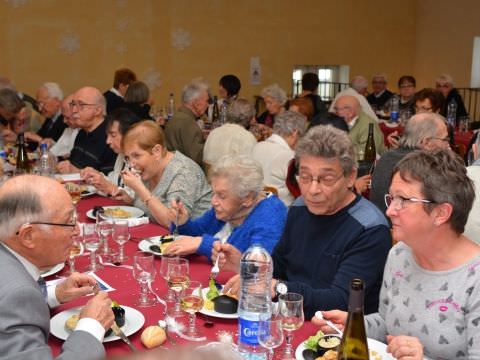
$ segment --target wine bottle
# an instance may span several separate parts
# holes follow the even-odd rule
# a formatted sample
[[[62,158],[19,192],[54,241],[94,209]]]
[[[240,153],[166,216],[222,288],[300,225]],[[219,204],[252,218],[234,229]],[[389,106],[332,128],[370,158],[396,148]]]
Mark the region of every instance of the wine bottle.
[[[219,121],[220,115],[219,111],[218,104],[217,96],[214,96],[213,101],[212,119],[212,123],[215,123]]]
[[[339,350],[338,357],[339,360],[369,360],[369,354],[364,322],[364,282],[360,279],[353,279],[351,282],[348,309],[348,315],[346,324]]]
[[[368,162],[368,163],[372,164],[375,162],[376,158],[376,149],[374,137],[374,125],[375,124],[371,123],[369,125],[367,141],[365,146],[364,153],[364,161]]]
[[[29,173],[31,172],[31,168],[28,157],[27,150],[23,133],[20,133],[17,138],[17,143],[18,148],[17,149],[16,168],[15,172],[17,175],[22,174]]]

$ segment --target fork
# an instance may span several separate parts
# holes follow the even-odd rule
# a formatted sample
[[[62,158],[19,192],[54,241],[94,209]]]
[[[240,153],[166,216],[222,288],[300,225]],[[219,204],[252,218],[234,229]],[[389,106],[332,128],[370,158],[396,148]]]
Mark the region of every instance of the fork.
[[[177,204],[176,213],[176,217],[174,225],[175,225],[174,229],[172,233],[175,241],[179,235],[178,231],[179,215],[178,203],[181,201],[180,197],[176,197],[175,200]]]
[[[218,253],[217,256],[215,263],[211,270],[210,277],[210,279],[216,279],[217,276],[219,272],[219,267],[218,265],[219,261],[219,257],[220,253]],[[227,241],[228,237],[229,236],[224,236],[220,238],[221,244],[223,244]]]

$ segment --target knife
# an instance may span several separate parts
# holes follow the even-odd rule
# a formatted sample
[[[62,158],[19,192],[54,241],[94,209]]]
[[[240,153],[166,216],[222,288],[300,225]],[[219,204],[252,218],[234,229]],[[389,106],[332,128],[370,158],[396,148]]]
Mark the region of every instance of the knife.
[[[127,344],[131,351],[135,352],[139,350],[131,343],[131,342],[128,338],[118,326],[115,322],[114,322],[111,327],[112,330],[115,335],[119,337]]]

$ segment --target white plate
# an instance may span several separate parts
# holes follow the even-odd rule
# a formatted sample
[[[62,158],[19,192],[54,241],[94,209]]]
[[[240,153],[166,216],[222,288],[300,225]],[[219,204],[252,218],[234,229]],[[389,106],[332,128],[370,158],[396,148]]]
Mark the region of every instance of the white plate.
[[[86,185],[84,191],[81,192],[81,198],[84,198],[92,195],[96,193],[97,191],[95,187],[91,185]]]
[[[44,278],[59,272],[60,271],[65,267],[65,263],[60,263],[47,270],[44,271],[39,275]]]
[[[238,317],[238,312],[231,314],[226,314],[217,312],[213,310],[207,310],[204,306],[199,312],[205,315],[218,318],[229,319],[237,319]],[[208,287],[202,289],[202,293],[205,300],[206,299],[206,295],[209,289]]]
[[[59,339],[66,340],[71,332],[66,330],[65,325],[66,320],[71,316],[80,313],[81,307],[76,307],[64,311],[55,315],[50,321],[50,333]],[[127,337],[141,329],[145,322],[145,319],[142,313],[135,309],[127,306],[122,306],[125,310],[125,325],[121,328]],[[113,333],[104,338],[103,342],[109,342],[121,339]]]
[[[119,208],[125,211],[128,211],[132,216],[128,218],[121,218],[121,220],[127,220],[140,217],[144,215],[144,213],[142,210],[135,207],[129,206],[121,206],[117,205],[119,206],[103,206],[104,209],[110,209]],[[93,209],[91,209],[87,211],[86,216],[92,220],[96,220],[96,218],[93,214]]]
[[[387,345],[372,338],[367,338],[370,355],[370,360],[394,360],[393,356],[386,351]],[[303,342],[296,348],[295,355],[295,359],[300,360],[304,360],[303,352],[306,348],[305,346],[305,342]],[[376,352],[375,356],[373,356],[372,351]]]
[[[166,235],[164,236],[158,236],[150,237],[139,242],[138,247],[141,250],[145,252],[149,252],[153,254],[158,256],[162,256],[161,252],[152,251],[149,246],[156,245],[160,246],[162,243],[162,239],[167,236],[172,236],[170,235]],[[174,242],[172,241],[174,240],[170,241],[168,242]]]
[[[64,182],[71,181],[81,181],[82,179],[80,175],[80,173],[70,173],[68,174],[56,174],[55,177],[56,178],[63,180]]]

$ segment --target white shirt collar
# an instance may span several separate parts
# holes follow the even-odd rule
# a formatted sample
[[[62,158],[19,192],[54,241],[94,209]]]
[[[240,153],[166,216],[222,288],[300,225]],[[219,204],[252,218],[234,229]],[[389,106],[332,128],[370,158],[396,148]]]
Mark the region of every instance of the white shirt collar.
[[[109,91],[122,98],[123,98],[122,94],[115,88],[113,86]]]
[[[358,116],[355,116],[352,120],[351,122],[347,123],[348,129],[351,130],[355,125],[358,119]]]

